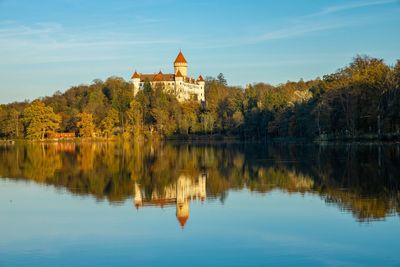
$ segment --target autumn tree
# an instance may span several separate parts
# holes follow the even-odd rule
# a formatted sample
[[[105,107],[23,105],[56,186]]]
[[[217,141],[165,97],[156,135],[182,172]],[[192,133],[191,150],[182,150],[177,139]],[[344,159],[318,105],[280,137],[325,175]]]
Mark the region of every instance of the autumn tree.
[[[23,125],[21,119],[21,114],[14,108],[0,107],[0,135],[2,135],[8,138],[16,138],[20,137],[23,133]]]
[[[179,130],[181,134],[188,134],[191,132],[195,132],[198,128],[198,118],[197,114],[198,114],[199,105],[197,101],[188,101],[181,104],[181,112],[178,120]]]
[[[127,82],[121,78],[117,77],[112,77],[107,79],[105,83],[106,88],[110,90],[111,94],[111,104],[114,110],[118,111],[118,120],[123,132],[126,122],[126,111],[130,108],[130,104],[133,99],[133,86],[131,83]]]
[[[209,112],[205,112],[201,114],[200,113],[200,118],[201,128],[203,132],[204,133],[208,134],[212,134],[213,132],[215,122],[214,120],[214,116]]]
[[[150,101],[150,115],[151,119],[154,123],[155,129],[160,136],[170,136],[176,131],[177,127],[177,119],[179,111],[179,104],[175,96],[164,91],[164,87],[162,84],[158,84],[151,90]]]
[[[101,124],[101,128],[103,135],[107,138],[111,137],[114,133],[116,127],[119,122],[118,113],[116,110],[111,108],[108,112],[106,117],[104,119]]]
[[[400,60],[397,60],[396,64],[393,70],[394,82],[394,88],[399,89],[400,89]]]
[[[143,130],[143,122],[144,124],[143,117],[143,111],[142,107],[139,102],[135,99],[133,99],[130,104],[130,106],[126,113],[127,117],[127,125],[126,130],[131,134],[132,134],[137,141],[140,137]]]
[[[98,126],[101,122],[103,118],[104,119],[107,114],[108,106],[110,105],[107,101],[107,99],[105,95],[102,90],[103,90],[104,86],[103,82],[99,80],[95,80],[93,84],[90,86],[87,98],[87,104],[83,107],[82,111],[85,112],[89,113],[93,115],[93,122]]]
[[[89,113],[83,112],[77,115],[78,118],[77,125],[76,125],[79,130],[79,136],[84,137],[93,137],[95,132],[95,126],[93,120],[93,115]]]
[[[26,127],[26,137],[30,139],[39,139],[43,140],[47,134],[52,133],[59,129],[61,120],[60,116],[54,113],[53,108],[47,106],[39,100],[35,100],[31,105],[24,109],[23,114],[23,121]]]

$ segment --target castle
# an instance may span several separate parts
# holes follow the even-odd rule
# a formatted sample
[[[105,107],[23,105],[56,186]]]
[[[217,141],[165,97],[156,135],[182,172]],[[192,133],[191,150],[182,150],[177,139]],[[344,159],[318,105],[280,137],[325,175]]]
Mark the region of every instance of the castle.
[[[204,89],[205,85],[205,81],[201,75],[196,79],[192,78],[187,75],[188,64],[184,56],[181,51],[180,51],[174,62],[174,74],[165,74],[160,71],[159,73],[155,74],[145,74],[139,73],[135,71],[132,76],[131,80],[133,84],[134,92],[135,96],[138,92],[138,91],[143,89],[146,81],[150,83],[152,87],[161,85],[166,92],[169,92],[174,94],[180,102],[191,100],[196,100],[200,102],[205,101],[205,93]]]

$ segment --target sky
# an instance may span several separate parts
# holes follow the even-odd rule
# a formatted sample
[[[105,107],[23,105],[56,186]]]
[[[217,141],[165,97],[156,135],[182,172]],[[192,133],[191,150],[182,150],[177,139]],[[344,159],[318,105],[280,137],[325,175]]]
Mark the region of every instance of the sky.
[[[99,1],[79,0],[0,0],[0,103],[29,100],[66,90],[71,86],[90,83],[95,79],[106,79],[111,76],[119,76],[129,81],[132,72],[153,73],[161,70],[165,73],[173,73],[173,61],[181,49],[189,64],[188,73],[192,76],[217,76],[219,72],[224,74],[230,85],[244,86],[249,83],[264,82],[275,85],[289,80],[310,79],[327,74],[347,65],[358,54],[381,58],[389,65],[393,65],[400,56],[400,0],[350,0],[346,1],[308,0],[253,1],[223,0],[182,1],[178,0],[143,0],[139,1],[129,0]]]

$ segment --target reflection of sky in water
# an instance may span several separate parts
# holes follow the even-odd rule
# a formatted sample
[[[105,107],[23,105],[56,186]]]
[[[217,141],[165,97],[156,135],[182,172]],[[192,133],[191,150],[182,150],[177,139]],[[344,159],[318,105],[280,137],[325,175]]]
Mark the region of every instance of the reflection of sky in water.
[[[398,216],[387,217],[384,221],[375,221],[368,223],[358,223],[351,213],[343,212],[336,206],[326,204],[319,196],[313,195],[289,194],[279,191],[275,191],[265,194],[250,193],[246,190],[229,192],[223,205],[217,200],[206,199],[204,203],[190,202],[190,217],[183,231],[176,218],[175,207],[160,208],[156,207],[148,207],[136,210],[131,199],[119,205],[111,205],[106,201],[98,202],[91,196],[74,196],[65,191],[29,182],[18,182],[2,179],[0,183],[0,266],[169,266],[263,266],[270,265],[293,266],[307,265],[356,266],[398,266],[400,262],[398,251],[400,244],[400,225]]]

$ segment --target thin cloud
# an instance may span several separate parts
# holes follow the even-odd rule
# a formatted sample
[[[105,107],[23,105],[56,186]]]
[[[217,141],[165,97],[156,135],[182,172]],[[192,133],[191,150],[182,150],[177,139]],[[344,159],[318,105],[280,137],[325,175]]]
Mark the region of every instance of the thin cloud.
[[[157,23],[161,22],[161,20],[153,18],[142,16],[136,16],[135,19],[137,23],[144,24],[150,24]]]
[[[38,23],[32,26],[20,25],[13,23],[0,23],[0,25],[5,25],[5,27],[0,27],[0,38],[18,37],[23,36],[34,36],[52,33],[54,33],[61,30],[61,25],[57,24],[43,23]]]
[[[338,22],[330,23],[312,24],[308,24],[298,25],[266,33],[255,39],[253,42],[267,41],[271,40],[286,39],[295,37],[302,36],[312,33],[317,32],[333,29],[342,28],[351,25],[351,22],[340,21]]]
[[[80,61],[109,60],[115,60],[123,57],[117,51],[131,47],[141,47],[175,45],[180,42],[180,38],[168,37],[163,38],[147,36],[147,37],[115,32],[111,33],[105,31],[101,32],[96,32],[96,35],[90,34],[91,31],[81,32],[70,32],[61,25],[52,23],[36,23],[32,25],[27,25],[15,23],[4,23],[0,22],[0,51],[1,65],[8,64],[16,64],[23,62],[31,64],[40,63],[63,62]]]
[[[231,39],[226,38],[217,42],[213,39],[200,45],[194,44],[191,46],[199,48],[216,48],[235,47],[245,45],[250,45],[270,41],[278,40],[287,39],[304,36],[314,33],[329,30],[347,27],[359,23],[351,20],[339,20],[341,21],[318,22],[304,22],[274,30],[255,36],[251,36]]]
[[[159,45],[174,44],[180,43],[178,40],[170,39],[148,39],[144,40],[136,39],[114,40],[95,39],[87,40],[72,39],[70,40],[39,40],[14,39],[10,40],[5,40],[0,44],[0,48],[18,48],[46,50],[71,49],[82,49],[86,48],[93,49],[114,49],[129,46]]]
[[[323,9],[321,11],[311,15],[309,16],[318,16],[336,13],[338,12],[366,7],[382,5],[390,4],[398,2],[397,0],[383,0],[381,1],[371,1],[353,2],[342,5],[330,6]]]
[[[164,44],[172,44],[179,43],[179,39],[175,38],[161,38],[157,37],[151,38],[143,38],[132,35],[114,33],[111,35],[107,33],[98,33],[94,36],[87,35],[83,33],[75,34],[69,34],[60,24],[46,23],[37,23],[32,26],[13,24],[6,24],[6,27],[2,27],[0,22],[0,39],[4,40],[0,43],[0,47],[4,48],[8,47],[8,48],[24,46],[25,47],[52,49],[81,48],[116,48],[126,46]]]
[[[213,38],[208,40],[203,38],[204,42],[202,43],[196,42],[190,45],[196,48],[203,48],[207,49],[220,48],[236,47],[244,45],[250,45],[264,42],[287,39],[306,36],[316,33],[349,27],[354,27],[368,24],[377,21],[393,19],[393,14],[372,14],[374,15],[340,18],[333,18],[329,19],[323,16],[315,17],[316,15],[329,14],[346,10],[370,6],[388,4],[397,2],[397,0],[387,0],[385,1],[380,1],[358,2],[345,5],[327,7],[320,12],[305,16],[299,17],[289,23],[284,27],[268,31],[262,34],[250,36],[242,36],[239,38],[236,37],[220,39]]]

